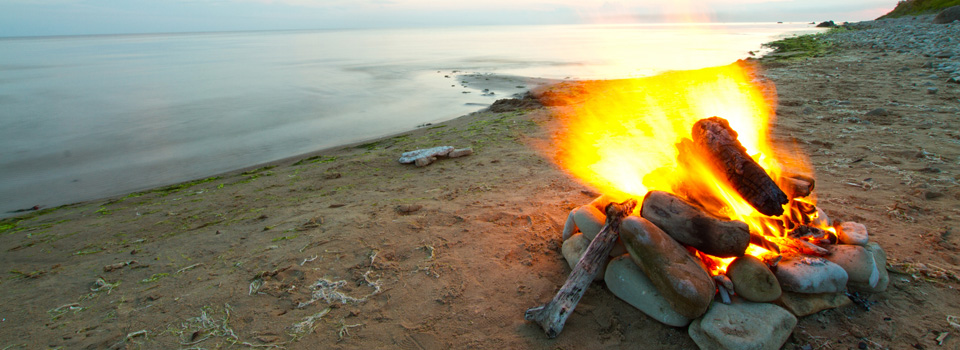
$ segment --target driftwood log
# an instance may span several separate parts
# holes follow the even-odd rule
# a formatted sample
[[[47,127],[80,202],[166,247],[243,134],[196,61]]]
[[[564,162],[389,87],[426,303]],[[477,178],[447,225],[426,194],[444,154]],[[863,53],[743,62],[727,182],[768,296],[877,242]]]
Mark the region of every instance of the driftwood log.
[[[710,165],[720,172],[734,189],[752,206],[759,212],[768,216],[779,216],[783,214],[782,206],[788,202],[787,196],[761,167],[747,154],[746,150],[738,140],[736,131],[731,128],[727,120],[717,117],[712,117],[699,120],[693,127],[692,132],[693,141],[703,154],[707,154],[711,158]]]
[[[601,268],[609,257],[610,252],[619,234],[620,225],[623,219],[631,213],[637,204],[636,200],[630,199],[621,203],[610,203],[605,208],[606,222],[597,235],[591,242],[562,287],[548,304],[526,310],[524,319],[538,323],[546,333],[548,338],[555,338],[562,330],[566,320],[574,310],[577,304]]]
[[[719,257],[731,257],[742,256],[750,243],[751,238],[748,225],[739,221],[727,220],[713,216],[701,208],[692,204],[673,194],[661,191],[649,191],[642,202],[641,216],[655,225],[679,242],[692,247],[704,253]]]

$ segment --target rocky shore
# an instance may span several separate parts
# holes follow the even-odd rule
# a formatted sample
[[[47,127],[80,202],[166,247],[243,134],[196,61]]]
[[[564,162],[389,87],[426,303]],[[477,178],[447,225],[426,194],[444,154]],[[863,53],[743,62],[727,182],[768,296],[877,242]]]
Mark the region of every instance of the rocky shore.
[[[234,348],[261,347],[303,349],[399,348],[404,349],[514,348],[553,349],[653,347],[667,349],[695,349],[682,316],[657,321],[612,294],[602,282],[592,284],[557,339],[547,339],[539,327],[523,320],[524,310],[549,300],[571,270],[562,256],[563,224],[571,210],[591,201],[597,194],[555,167],[549,147],[559,106],[532,108],[528,103],[514,103],[515,107],[482,112],[371,142],[335,148],[202,180],[95,201],[37,211],[0,222],[0,348]],[[960,185],[960,85],[948,81],[956,72],[958,24],[928,25],[919,17],[851,24],[852,30],[827,34],[835,51],[821,57],[763,62],[760,74],[777,85],[778,105],[774,135],[780,142],[791,142],[808,155],[817,178],[818,206],[835,220],[862,222],[886,254],[889,285],[885,292],[855,294],[850,305],[798,317],[784,349],[947,349],[960,347],[958,290],[960,265]],[[473,149],[473,154],[418,167],[396,161],[403,152],[440,146]],[[747,320],[768,310],[749,310],[737,318]],[[711,332],[698,324],[695,334]]]

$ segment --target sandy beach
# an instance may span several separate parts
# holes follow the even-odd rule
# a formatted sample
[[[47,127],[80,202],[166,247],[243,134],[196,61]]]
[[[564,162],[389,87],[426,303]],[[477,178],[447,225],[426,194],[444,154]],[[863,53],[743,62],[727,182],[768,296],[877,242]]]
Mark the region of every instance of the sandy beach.
[[[546,107],[518,103],[519,108],[480,112],[370,142],[339,147],[174,186],[37,211],[0,221],[0,349],[172,349],[176,348],[401,349],[481,349],[697,348],[684,329],[663,325],[617,298],[601,283],[592,284],[557,339],[547,339],[539,327],[522,319],[525,309],[548,302],[571,271],[560,253],[562,227],[570,210],[591,201],[597,194],[555,166],[551,152],[541,151],[557,131],[556,114],[564,106]],[[798,143],[814,164],[820,207],[835,220],[861,222],[887,253],[891,283],[886,292],[863,295],[869,301],[802,317],[784,349],[951,349],[960,347],[960,330],[948,324],[947,316],[960,316],[960,234],[956,224],[960,217],[960,84],[951,83],[938,65],[956,60],[957,56],[924,55],[924,46],[894,48],[895,40],[872,46],[841,32],[831,52],[821,57],[763,61],[759,73],[776,85],[778,100],[775,138]],[[474,148],[471,156],[440,160],[424,168],[396,162],[402,152],[443,145]],[[874,25],[877,31],[899,31],[887,22]]]

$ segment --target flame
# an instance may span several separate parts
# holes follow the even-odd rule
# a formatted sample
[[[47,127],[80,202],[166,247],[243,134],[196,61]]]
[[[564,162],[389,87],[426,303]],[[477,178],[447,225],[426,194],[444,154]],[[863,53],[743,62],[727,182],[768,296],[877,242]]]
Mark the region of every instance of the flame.
[[[656,190],[671,192],[699,204],[715,215],[747,223],[751,232],[769,236],[774,243],[786,238],[787,229],[784,223],[795,217],[805,225],[816,218],[815,197],[793,198],[784,207],[785,216],[772,218],[759,213],[734,190],[721,175],[712,170],[694,148],[684,146],[685,141],[689,145],[693,124],[702,119],[716,116],[726,119],[751,157],[779,184],[781,176],[788,173],[809,173],[809,161],[794,147],[775,147],[770,140],[769,131],[775,117],[775,87],[757,80],[752,66],[739,62],[731,65],[688,71],[678,71],[645,78],[580,83],[556,94],[566,99],[570,107],[558,119],[563,125],[553,141],[558,164],[574,176],[617,201],[630,197],[641,198],[649,191]],[[723,273],[731,260],[701,256],[714,273]],[[765,259],[778,254],[752,244],[747,253]]]

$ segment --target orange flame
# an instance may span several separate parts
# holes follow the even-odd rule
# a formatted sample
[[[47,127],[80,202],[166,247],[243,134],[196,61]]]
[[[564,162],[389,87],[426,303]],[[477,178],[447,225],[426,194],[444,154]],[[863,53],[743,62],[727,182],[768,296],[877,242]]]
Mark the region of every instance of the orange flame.
[[[657,190],[671,192],[700,204],[708,211],[716,215],[748,223],[752,232],[770,236],[774,242],[785,234],[784,224],[758,212],[737,193],[723,178],[698,159],[705,159],[693,149],[679,146],[686,139],[690,139],[692,126],[700,119],[718,116],[727,120],[750,156],[776,180],[784,173],[808,173],[810,168],[806,159],[797,152],[788,152],[773,146],[768,133],[774,119],[775,87],[758,81],[751,66],[739,62],[731,65],[690,71],[671,72],[648,78],[580,83],[563,93],[571,106],[561,118],[562,127],[554,142],[558,163],[570,173],[613,199],[642,198],[648,191]],[[747,253],[760,257],[774,253],[752,244]],[[714,272],[723,271],[732,259],[716,259]],[[798,211],[795,200],[785,206],[785,216]],[[807,204],[815,205],[815,198],[805,198]],[[816,215],[815,206],[813,213],[806,212],[801,215]]]

